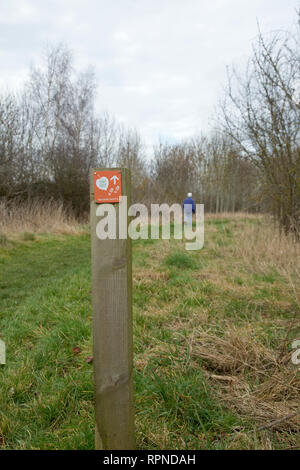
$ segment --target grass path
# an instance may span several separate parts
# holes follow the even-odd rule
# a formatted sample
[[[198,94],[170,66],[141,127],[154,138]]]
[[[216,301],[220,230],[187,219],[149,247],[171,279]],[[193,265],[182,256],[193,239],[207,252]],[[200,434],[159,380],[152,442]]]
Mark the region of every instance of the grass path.
[[[182,241],[142,240],[134,242],[134,271],[135,396],[137,441],[138,448],[153,449],[178,449],[285,448],[299,446],[299,420],[297,416],[285,418],[299,407],[299,373],[291,363],[289,344],[299,333],[297,317],[300,311],[295,294],[276,259],[268,257],[267,250],[262,247],[262,254],[246,260],[238,256],[238,250],[245,254],[253,236],[259,236],[262,244],[267,230],[259,218],[236,219],[232,217],[207,220],[205,248],[198,252],[186,252]],[[0,247],[0,334],[7,344],[7,366],[0,366],[0,449],[92,449],[94,436],[92,365],[85,360],[91,356],[90,243],[88,234],[58,236],[40,235],[36,238],[9,242]],[[285,419],[271,428],[257,429],[281,417]],[[297,271],[290,276],[296,282]]]
[[[0,370],[1,378],[0,401],[0,431],[4,448],[34,449],[79,448],[93,448],[92,367],[84,361],[84,355],[91,355],[90,328],[91,311],[90,306],[90,273],[89,258],[90,252],[88,236],[42,237],[37,241],[21,243],[2,251],[1,262],[1,305],[0,309],[1,333],[7,345],[7,365]],[[79,354],[73,353],[76,346],[83,351]]]

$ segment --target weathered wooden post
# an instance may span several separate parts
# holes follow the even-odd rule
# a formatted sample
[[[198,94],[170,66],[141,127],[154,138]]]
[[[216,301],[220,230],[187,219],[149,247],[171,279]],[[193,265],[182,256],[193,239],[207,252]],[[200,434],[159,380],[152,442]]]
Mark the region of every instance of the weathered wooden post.
[[[96,449],[134,449],[133,376],[132,378],[133,364],[132,299],[132,264],[131,241],[126,232],[126,239],[124,232],[128,227],[128,214],[126,200],[123,196],[127,196],[128,207],[130,203],[130,171],[123,168],[113,169],[94,169],[91,173],[91,234],[93,333],[94,379],[96,432],[95,445]],[[116,239],[100,239],[96,232],[99,221],[99,208],[102,203],[112,204],[116,210]],[[119,201],[119,194],[122,195]]]

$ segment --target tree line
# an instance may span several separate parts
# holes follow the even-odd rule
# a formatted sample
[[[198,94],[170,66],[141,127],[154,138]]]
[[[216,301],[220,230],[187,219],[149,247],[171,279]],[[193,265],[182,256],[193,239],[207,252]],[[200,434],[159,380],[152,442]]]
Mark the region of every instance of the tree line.
[[[0,95],[0,198],[10,201],[51,198],[60,200],[79,217],[89,211],[89,172],[92,167],[126,166],[132,173],[132,201],[149,204],[153,202],[180,202],[190,190],[197,201],[205,204],[206,211],[213,212],[235,211],[261,211],[273,213],[283,231],[299,234],[300,224],[300,92],[299,22],[296,34],[278,32],[264,36],[259,32],[245,71],[240,73],[233,68],[228,71],[228,80],[216,114],[215,127],[206,135],[200,134],[175,144],[161,142],[153,148],[153,159],[148,159],[142,137],[136,129],[126,128],[108,113],[98,114],[95,109],[97,86],[92,70],[77,72],[74,68],[72,53],[63,45],[48,48],[41,64],[31,68],[27,82],[18,94],[7,92]]]
[[[90,168],[97,166],[107,167],[141,159],[141,140],[136,131],[128,130],[117,124],[116,120],[106,112],[99,116],[95,112],[96,84],[94,73],[90,70],[78,73],[74,70],[72,55],[64,45],[48,48],[41,66],[33,67],[21,93],[15,94],[7,92],[0,97],[0,198],[23,201],[34,198],[51,198],[60,200],[80,217],[88,210],[88,177]]]

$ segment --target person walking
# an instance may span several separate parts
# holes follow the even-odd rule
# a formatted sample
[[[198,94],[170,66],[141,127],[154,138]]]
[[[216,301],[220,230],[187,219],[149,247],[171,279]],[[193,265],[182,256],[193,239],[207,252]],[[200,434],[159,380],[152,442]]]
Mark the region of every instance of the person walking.
[[[195,214],[196,206],[194,200],[192,197],[192,193],[188,193],[187,196],[184,201],[182,206],[184,210],[184,222],[191,226],[192,226],[192,216],[194,212]]]

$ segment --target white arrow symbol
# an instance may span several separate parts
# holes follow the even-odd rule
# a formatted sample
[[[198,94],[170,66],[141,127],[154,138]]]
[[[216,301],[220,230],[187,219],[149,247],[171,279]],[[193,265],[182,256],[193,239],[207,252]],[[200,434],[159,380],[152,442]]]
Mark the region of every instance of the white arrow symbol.
[[[114,184],[115,185],[116,185],[116,181],[119,180],[119,177],[118,177],[115,175],[111,177],[110,180],[113,180]]]

